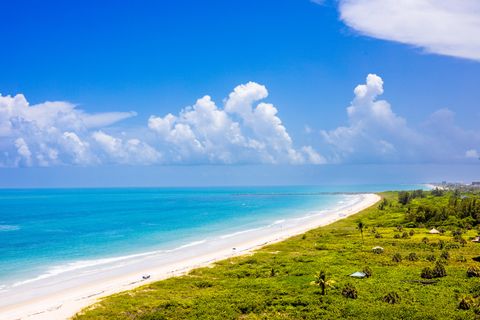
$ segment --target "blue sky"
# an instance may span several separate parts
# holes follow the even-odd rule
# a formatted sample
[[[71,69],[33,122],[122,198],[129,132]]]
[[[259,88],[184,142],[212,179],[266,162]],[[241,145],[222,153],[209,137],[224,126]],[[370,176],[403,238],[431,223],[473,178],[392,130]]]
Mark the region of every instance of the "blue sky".
[[[2,2],[0,10],[5,13],[0,21],[3,48],[0,52],[0,174],[10,181],[18,174],[26,185],[30,183],[28,175],[18,173],[42,167],[48,172],[83,171],[91,172],[108,165],[134,167],[143,172],[170,165],[191,166],[212,165],[220,167],[254,165],[336,166],[349,165],[468,165],[478,172],[480,145],[480,89],[480,45],[476,36],[480,31],[480,6],[472,0],[439,2],[422,0],[422,10],[407,2],[368,0],[325,1],[320,4],[305,0],[283,1],[101,1]],[[353,92],[357,85],[365,85],[366,97]],[[194,106],[190,113],[180,111],[188,106]],[[355,111],[348,115],[347,106]],[[212,98],[196,101],[206,95]]]

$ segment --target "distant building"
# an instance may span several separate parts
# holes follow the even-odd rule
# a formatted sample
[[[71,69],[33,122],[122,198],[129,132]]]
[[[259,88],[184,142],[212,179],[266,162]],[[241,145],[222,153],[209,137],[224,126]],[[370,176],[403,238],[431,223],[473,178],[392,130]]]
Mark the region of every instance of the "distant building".
[[[475,186],[480,186],[480,181],[476,181],[472,182],[472,185]]]

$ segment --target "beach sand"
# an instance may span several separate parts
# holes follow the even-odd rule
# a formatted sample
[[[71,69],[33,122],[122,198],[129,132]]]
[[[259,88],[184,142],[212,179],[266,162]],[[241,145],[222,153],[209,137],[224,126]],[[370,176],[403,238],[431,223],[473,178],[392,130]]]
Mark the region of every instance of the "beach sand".
[[[1,297],[2,301],[0,305],[0,319],[18,319],[47,320],[68,319],[84,308],[95,303],[99,298],[130,289],[149,283],[170,277],[182,275],[195,268],[207,266],[216,261],[249,253],[265,245],[281,241],[293,236],[321,226],[326,225],[356,213],[374,204],[380,200],[380,196],[373,194],[357,194],[353,201],[344,206],[318,214],[295,219],[290,222],[278,221],[268,229],[250,230],[220,237],[220,241],[208,242],[200,241],[169,252],[160,254],[152,253],[133,255],[122,260],[120,264],[116,261],[106,261],[102,268],[88,269],[74,269],[57,277],[52,277],[47,281],[41,281],[25,284],[21,290],[6,297]],[[143,279],[143,275],[149,275],[149,279]]]

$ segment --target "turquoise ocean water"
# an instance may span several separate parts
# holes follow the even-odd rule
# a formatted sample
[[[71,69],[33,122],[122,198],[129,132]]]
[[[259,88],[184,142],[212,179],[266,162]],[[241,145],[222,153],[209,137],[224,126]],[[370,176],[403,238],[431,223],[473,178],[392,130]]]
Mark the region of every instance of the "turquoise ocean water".
[[[425,188],[421,185],[371,185],[367,186],[306,187],[253,187],[231,188],[137,188],[87,189],[0,189],[0,290],[5,290],[16,283],[41,276],[53,268],[59,272],[78,261],[93,261],[97,259],[117,257],[156,250],[177,248],[215,236],[227,235],[244,230],[263,227],[281,220],[303,216],[311,212],[334,208],[345,200],[345,192],[369,192],[391,190]]]

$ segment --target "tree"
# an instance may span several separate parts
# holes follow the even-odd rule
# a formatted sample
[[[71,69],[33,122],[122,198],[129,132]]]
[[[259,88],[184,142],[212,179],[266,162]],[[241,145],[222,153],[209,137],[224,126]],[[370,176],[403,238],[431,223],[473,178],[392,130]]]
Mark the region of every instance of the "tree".
[[[402,191],[398,193],[398,202],[403,205],[404,205],[408,204],[411,198],[410,195],[410,193],[405,191]]]
[[[333,287],[334,282],[335,284],[334,280],[327,280],[326,277],[326,272],[322,270],[317,274],[315,280],[311,283],[318,286],[321,288],[321,295],[325,295],[326,293],[326,288],[329,287]]]
[[[365,225],[362,221],[358,221],[357,225],[357,229],[360,231],[362,239],[362,244],[364,244],[364,241],[363,232],[366,226]]]

